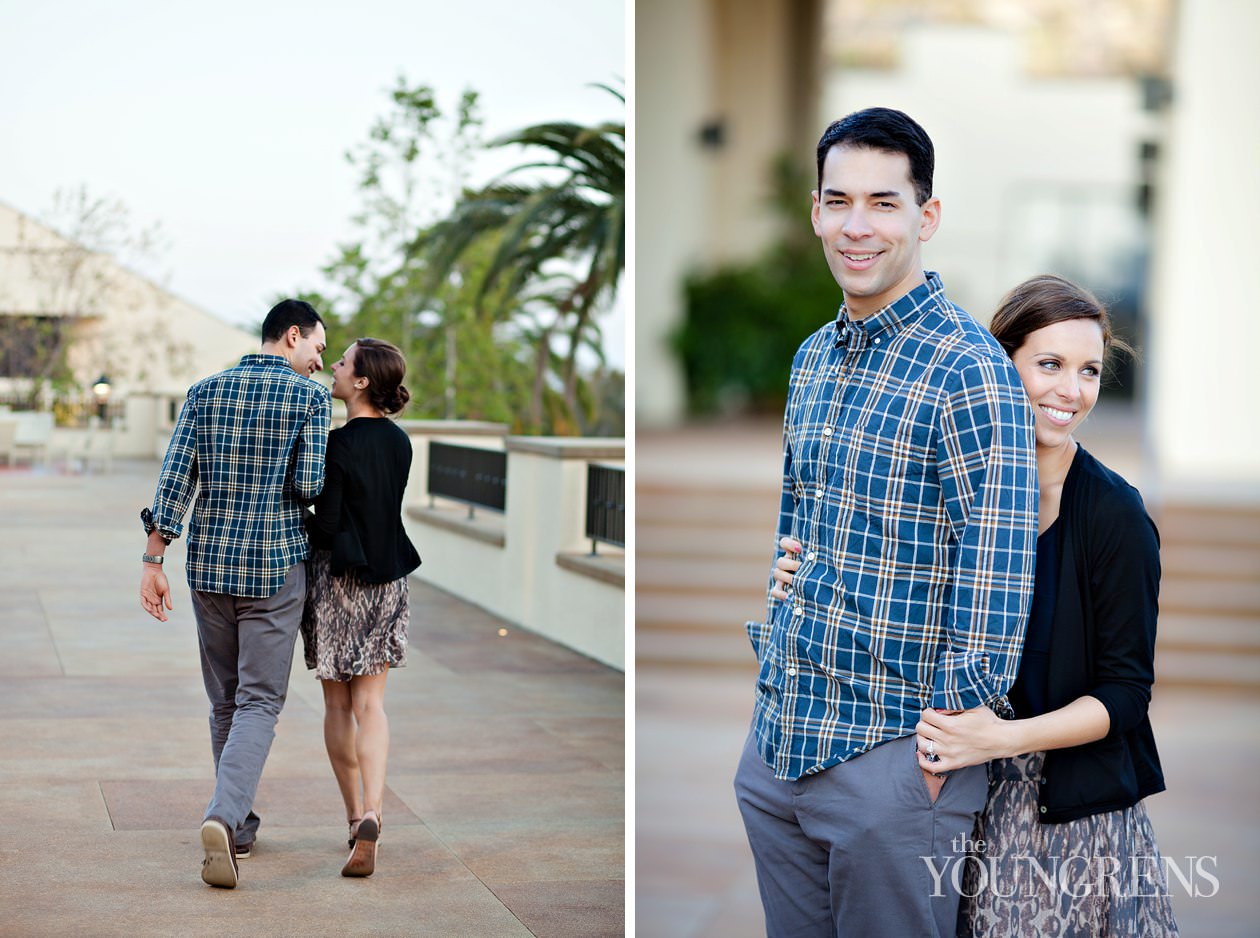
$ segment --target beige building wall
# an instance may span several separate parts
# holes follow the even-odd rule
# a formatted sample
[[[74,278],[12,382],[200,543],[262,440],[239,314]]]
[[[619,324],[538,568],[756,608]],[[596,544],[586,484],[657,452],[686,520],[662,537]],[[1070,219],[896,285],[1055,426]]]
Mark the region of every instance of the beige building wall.
[[[682,321],[684,277],[694,270],[755,255],[776,235],[779,222],[767,208],[773,192],[772,162],[783,153],[802,154],[806,166],[811,139],[817,139],[816,114],[821,0],[640,0],[636,7],[636,158],[635,305],[637,419],[647,427],[680,421],[684,410],[683,378],[668,339]]]
[[[1190,0],[1180,3],[1174,69],[1174,95],[1156,207],[1156,230],[1151,285],[1154,325],[1152,338],[1149,425],[1166,495],[1260,499],[1260,436],[1254,425],[1260,394],[1255,378],[1255,354],[1260,345],[1260,321],[1256,297],[1257,221],[1260,217],[1260,189],[1254,179],[1260,164],[1260,122],[1256,115],[1256,94],[1260,86],[1260,4],[1235,0]]]
[[[906,30],[895,71],[847,70],[831,73],[824,92],[824,107],[830,120],[873,105],[902,109],[922,125],[932,138],[936,149],[935,193],[942,201],[942,227],[924,249],[925,267],[940,271],[952,299],[985,323],[1009,287],[1045,270],[1082,278],[1104,291],[1147,240],[1134,206],[1140,175],[1140,146],[1159,130],[1142,106],[1140,84],[1130,79],[1050,79],[1029,77],[1021,44],[1015,35],[981,27],[934,25]]]
[[[110,378],[115,400],[135,391],[182,394],[193,381],[236,363],[243,354],[259,350],[259,336],[223,321],[122,266],[108,256],[87,250],[16,210],[0,202],[0,320],[7,315],[42,315],[62,317],[75,321],[67,359],[77,382],[87,390],[101,373]]]

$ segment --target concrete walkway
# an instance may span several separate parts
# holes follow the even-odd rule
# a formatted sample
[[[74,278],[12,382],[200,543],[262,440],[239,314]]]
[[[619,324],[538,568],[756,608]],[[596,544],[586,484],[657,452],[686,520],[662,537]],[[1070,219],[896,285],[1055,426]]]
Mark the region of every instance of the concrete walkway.
[[[255,805],[263,820],[255,855],[241,863],[241,886],[230,892],[202,884],[197,828],[213,786],[207,720],[181,542],[167,553],[176,609],[163,624],[142,613],[137,598],[143,540],[137,511],[151,499],[157,463],[121,463],[106,477],[0,469],[0,669],[5,694],[0,716],[0,936],[546,936],[586,938],[624,933],[624,676],[412,579],[409,667],[392,672],[386,694],[392,740],[378,872],[366,881],[341,878],[346,833],[342,805],[322,746],[322,693],[297,654],[290,692]]]

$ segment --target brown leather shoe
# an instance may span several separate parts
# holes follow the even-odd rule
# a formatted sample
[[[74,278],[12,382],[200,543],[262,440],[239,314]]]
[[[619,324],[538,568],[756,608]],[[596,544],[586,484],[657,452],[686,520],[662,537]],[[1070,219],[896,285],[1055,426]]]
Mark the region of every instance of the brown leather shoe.
[[[231,827],[220,818],[212,816],[204,820],[200,830],[201,841],[205,852],[201,873],[202,878],[207,884],[221,888],[235,888],[238,884],[239,870],[236,858]]]

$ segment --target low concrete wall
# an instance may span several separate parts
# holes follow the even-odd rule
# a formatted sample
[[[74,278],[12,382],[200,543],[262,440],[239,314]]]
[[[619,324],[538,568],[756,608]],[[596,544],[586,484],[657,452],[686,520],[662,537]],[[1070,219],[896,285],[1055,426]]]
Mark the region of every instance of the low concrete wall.
[[[408,493],[407,528],[424,561],[416,575],[521,626],[566,645],[608,665],[625,670],[625,624],[624,551],[602,546],[596,558],[589,557],[589,542],[584,538],[587,462],[624,466],[624,439],[507,437],[471,432],[468,424],[449,435],[441,422],[419,426],[414,422],[405,424],[416,450]],[[503,515],[478,507],[471,516],[466,505],[428,496],[427,487],[427,444],[429,439],[508,451],[506,510]]]

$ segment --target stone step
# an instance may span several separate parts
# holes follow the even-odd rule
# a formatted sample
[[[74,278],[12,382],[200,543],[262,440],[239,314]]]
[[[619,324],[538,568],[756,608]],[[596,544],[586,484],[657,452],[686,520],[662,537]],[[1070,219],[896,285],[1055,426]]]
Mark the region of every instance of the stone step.
[[[639,570],[646,568],[650,576],[640,576],[636,588],[636,618],[639,625],[669,623],[695,628],[719,629],[764,614],[768,568],[765,562],[681,558],[675,562],[654,558],[640,561]],[[1180,579],[1162,584],[1160,633],[1175,632],[1182,641],[1193,635],[1213,635],[1223,631],[1232,636],[1254,633],[1260,637],[1260,584],[1238,581],[1222,583]]]
[[[708,586],[736,588],[751,581],[760,582],[768,576],[772,558],[772,539],[763,528],[753,533],[711,529],[657,529],[637,530],[636,580],[643,587],[703,584]],[[1176,545],[1162,548],[1162,597],[1166,605],[1182,606],[1199,602],[1192,594],[1206,594],[1206,608],[1220,608],[1228,604],[1237,609],[1260,612],[1260,552],[1242,548],[1210,548]]]
[[[763,564],[770,564],[775,543],[774,522],[770,521],[755,528],[733,529],[711,527],[707,525],[643,526],[636,523],[636,539],[635,550],[636,562],[652,558],[675,560],[681,558],[760,558]]]
[[[635,658],[637,664],[668,665],[711,668],[715,667],[745,670],[752,681],[758,671],[757,662],[747,635],[741,626],[720,632],[694,632],[652,629],[636,631],[635,646]]]
[[[1255,657],[1230,655],[1209,651],[1177,650],[1157,650],[1155,663],[1156,683],[1156,694],[1160,686],[1191,686],[1209,688],[1232,688],[1242,691],[1255,692],[1260,691],[1260,664]]]
[[[751,515],[768,515],[773,519],[777,512],[779,503],[779,491],[775,485],[755,489],[730,487],[719,484],[713,487],[664,489],[657,487],[636,486],[636,521],[673,520],[677,518],[708,519],[742,518]]]
[[[743,628],[728,628],[722,630],[694,631],[647,628],[636,631],[635,654],[637,664],[698,668],[719,668],[743,671],[752,679],[757,669],[751,647]],[[1156,656],[1156,686],[1227,687],[1249,692],[1260,692],[1260,657],[1254,654],[1240,655],[1221,650],[1181,648],[1160,643]]]
[[[707,590],[725,590],[746,591],[753,587],[763,591],[768,582],[772,559],[768,545],[760,544],[761,549],[751,554],[742,553],[732,556],[713,556],[708,553],[664,555],[639,552],[636,562],[636,580],[643,590],[680,589],[697,586]]]
[[[1162,613],[1200,613],[1210,615],[1232,615],[1260,617],[1260,582],[1253,579],[1235,579],[1213,580],[1180,576],[1164,577],[1160,590],[1160,608]]]
[[[637,588],[635,606],[636,630],[646,628],[720,631],[731,628],[741,629],[746,621],[763,619],[766,614],[766,595],[763,587],[739,591],[655,590],[643,591]]]
[[[1162,553],[1168,570],[1213,576],[1233,575],[1260,578],[1260,515],[1245,507],[1231,512],[1212,507],[1166,506],[1157,516],[1163,546]],[[638,490],[636,498],[636,533],[641,541],[655,532],[674,532],[681,528],[700,528],[708,535],[764,538],[777,522],[778,494],[774,489],[725,488],[719,485],[715,488],[675,489],[665,492],[659,489]]]
[[[1226,579],[1238,579],[1260,581],[1260,546],[1231,546],[1221,547],[1164,541],[1160,552],[1164,578],[1166,582],[1170,577],[1193,577],[1213,580]]]
[[[1193,613],[1175,613],[1161,612],[1158,625],[1157,649],[1188,650],[1244,656],[1260,656],[1260,619],[1255,616],[1247,617]],[[1260,671],[1260,657],[1254,663]]]
[[[765,603],[757,596],[724,597],[683,595],[662,592],[653,595],[646,604],[640,599],[636,604],[636,633],[650,632],[721,635],[734,630],[741,631],[745,621],[764,619]],[[1260,618],[1196,613],[1160,613],[1157,643],[1159,650],[1190,651],[1253,658],[1260,679]]]
[[[1154,515],[1163,543],[1171,545],[1195,545],[1217,547],[1239,547],[1260,548],[1260,511],[1250,506],[1226,507],[1174,504],[1162,506]]]

